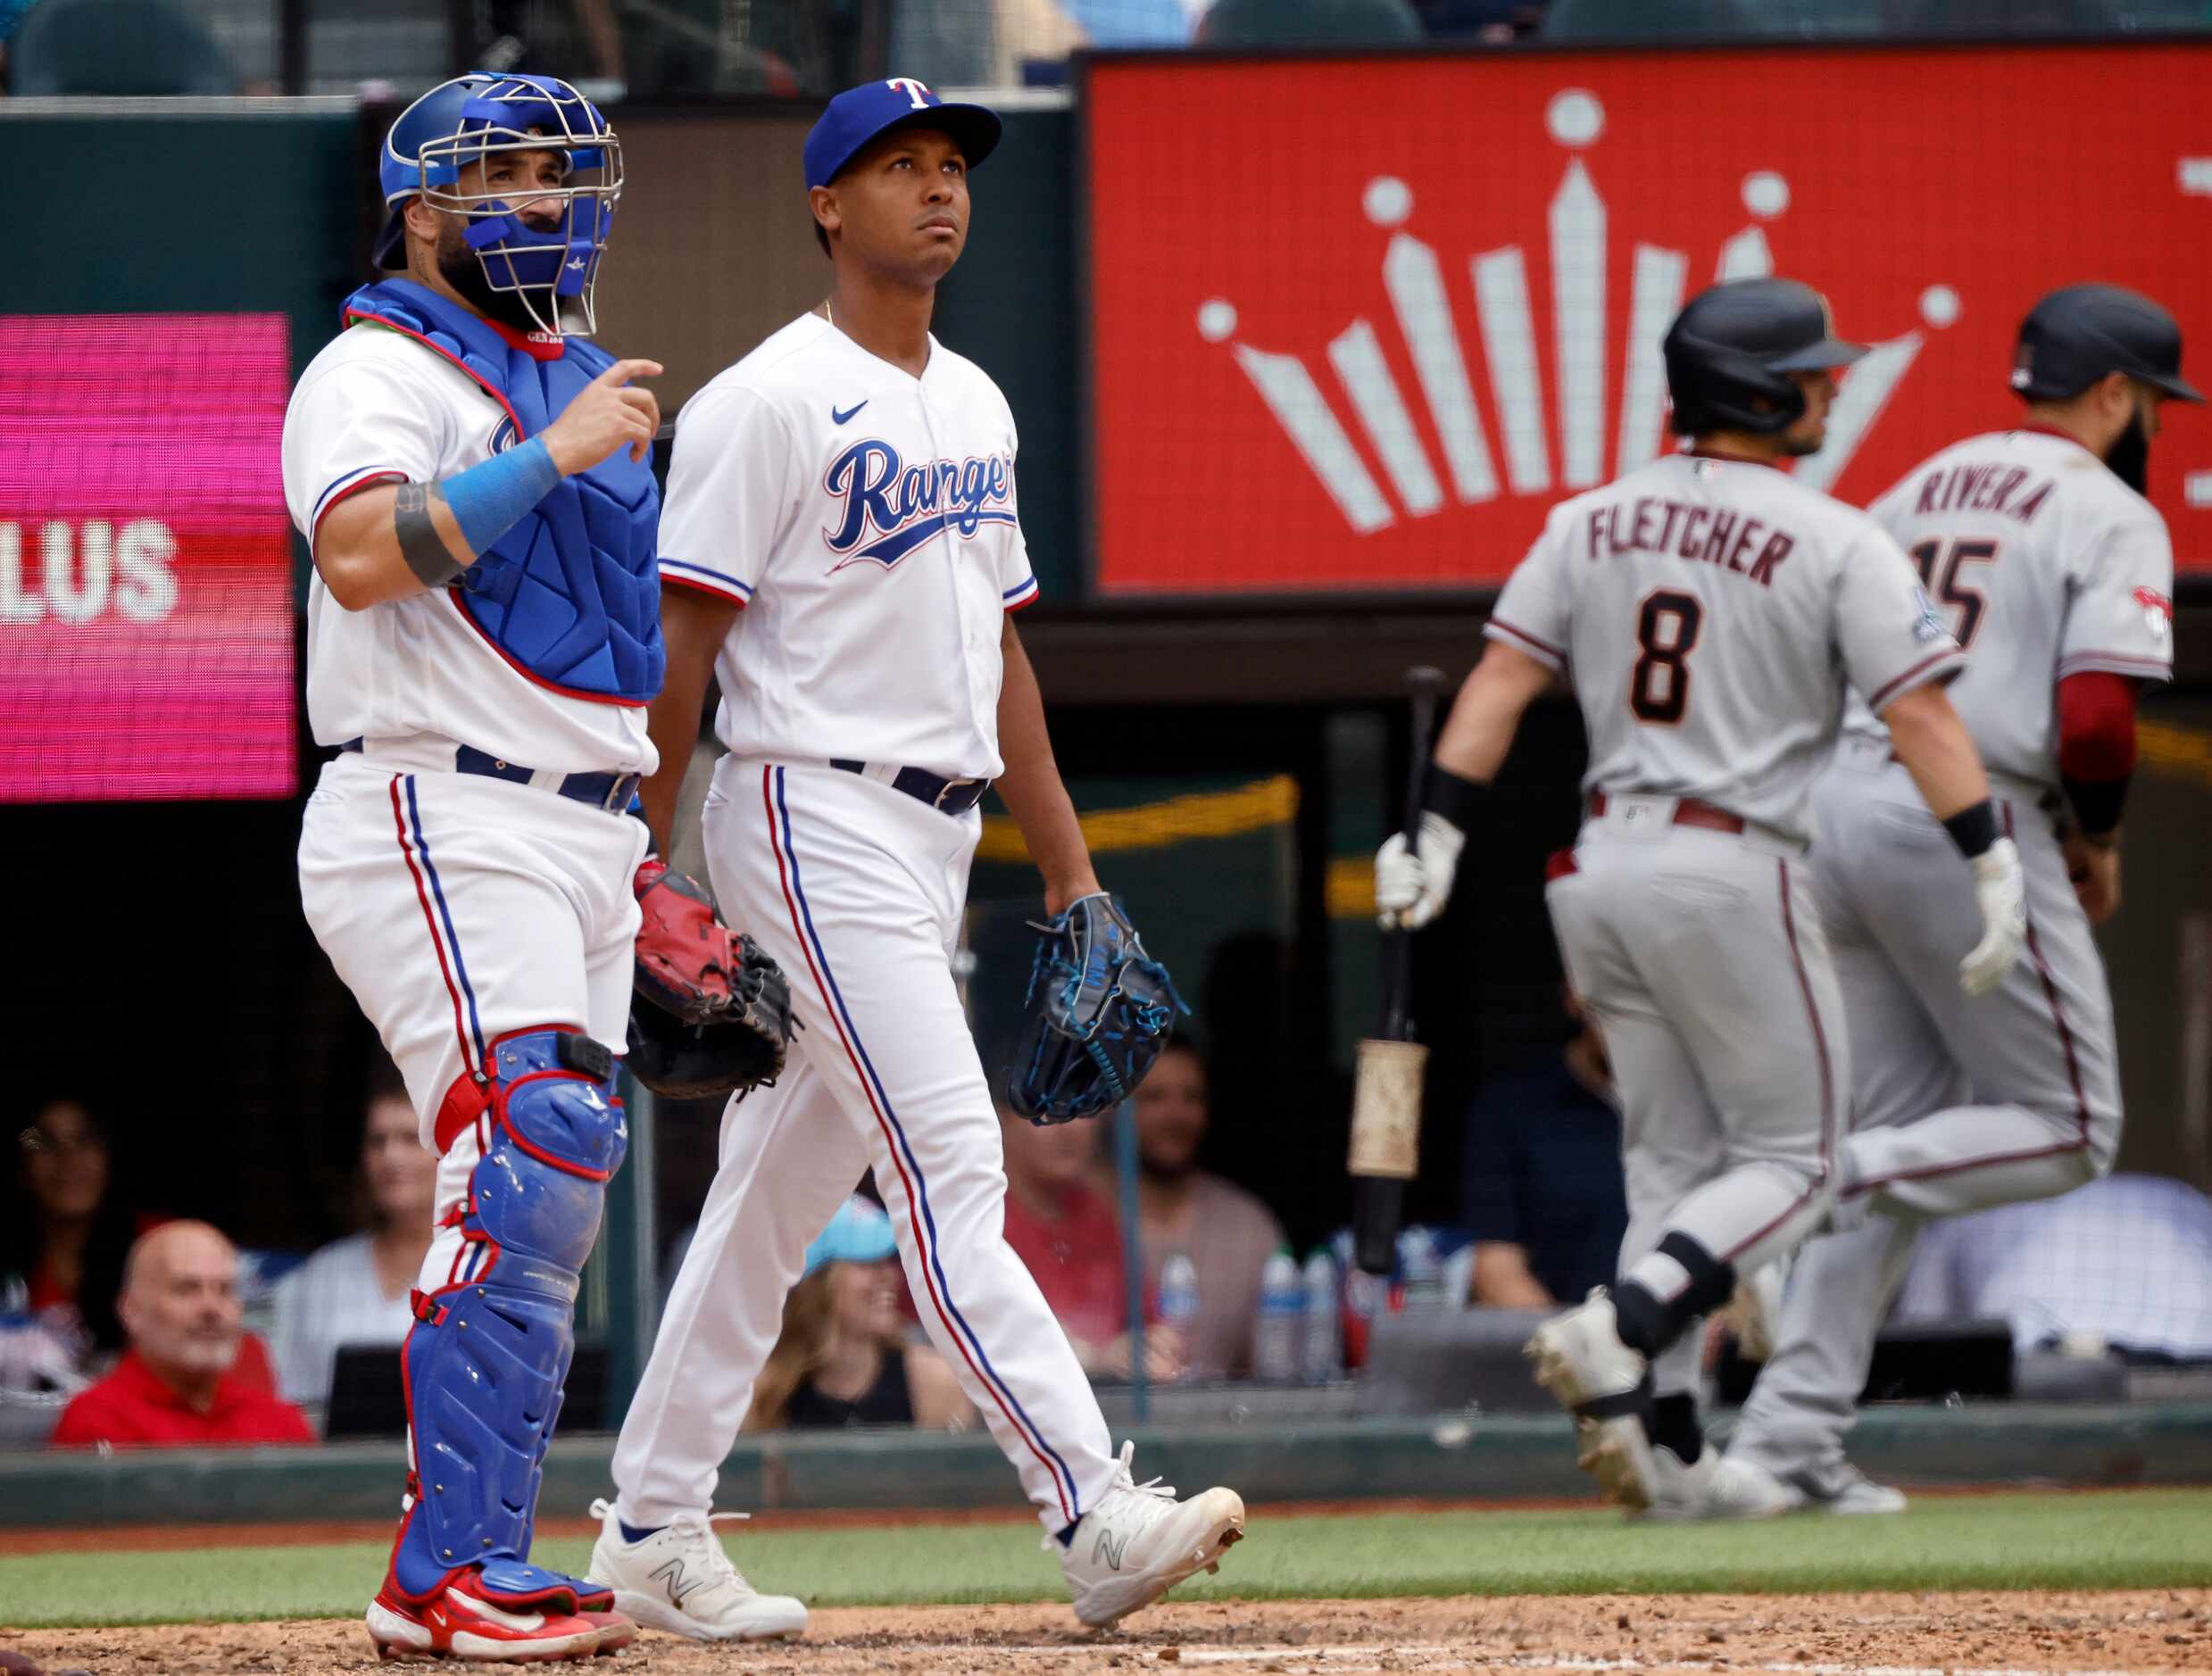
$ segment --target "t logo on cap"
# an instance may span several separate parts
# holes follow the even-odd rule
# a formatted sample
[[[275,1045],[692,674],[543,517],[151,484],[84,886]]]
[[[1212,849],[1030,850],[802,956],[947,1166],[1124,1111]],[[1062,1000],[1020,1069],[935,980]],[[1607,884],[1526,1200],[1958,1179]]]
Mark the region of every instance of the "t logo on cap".
[[[950,136],[960,147],[967,167],[972,170],[995,147],[1002,132],[998,116],[984,105],[961,103],[945,104],[920,79],[902,77],[862,83],[833,97],[806,140],[802,158],[808,188],[826,187],[870,144],[894,129],[904,127],[928,128]]]

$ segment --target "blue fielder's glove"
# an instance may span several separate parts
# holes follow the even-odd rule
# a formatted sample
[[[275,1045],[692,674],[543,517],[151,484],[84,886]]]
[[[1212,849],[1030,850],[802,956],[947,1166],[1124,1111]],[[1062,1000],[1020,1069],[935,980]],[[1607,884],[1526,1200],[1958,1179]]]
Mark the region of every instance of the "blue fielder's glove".
[[[1009,1100],[1016,1112],[1039,1124],[1058,1124],[1110,1110],[1131,1096],[1165,1045],[1177,1012],[1186,1012],[1164,966],[1147,956],[1120,901],[1102,892],[1082,897],[1048,924],[1033,925],[1041,933],[1026,999],[1027,1017],[1008,1078]]]

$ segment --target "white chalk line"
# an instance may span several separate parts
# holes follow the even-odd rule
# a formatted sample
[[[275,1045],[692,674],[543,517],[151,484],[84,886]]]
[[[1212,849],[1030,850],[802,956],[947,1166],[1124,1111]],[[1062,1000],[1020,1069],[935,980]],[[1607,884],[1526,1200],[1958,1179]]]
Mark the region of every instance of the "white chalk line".
[[[1349,1676],[1395,1667],[1356,1661],[1450,1660],[1417,1665],[1423,1670],[1605,1672],[1667,1670],[1724,1664],[1730,1672],[1771,1672],[1775,1676],[2173,1676],[2171,1672],[1949,1665],[1915,1666],[1826,1662],[1745,1663],[1716,1655],[1706,1658],[1693,1654],[1655,1659],[1590,1657],[1547,1655],[1484,1656],[1449,1644],[1417,1645],[1296,1646],[1125,1647],[1115,1650],[1146,1664],[1232,1664],[1279,1662],[1286,1672],[1322,1672],[1330,1676]],[[1074,1648],[1064,1645],[994,1647],[994,1655],[1067,1658]]]

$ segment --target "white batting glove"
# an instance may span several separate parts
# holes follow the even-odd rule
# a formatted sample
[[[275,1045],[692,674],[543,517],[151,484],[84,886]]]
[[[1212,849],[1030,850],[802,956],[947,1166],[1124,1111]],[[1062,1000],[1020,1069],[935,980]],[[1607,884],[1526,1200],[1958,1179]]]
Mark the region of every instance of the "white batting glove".
[[[1418,930],[1437,917],[1447,904],[1465,835],[1459,826],[1443,816],[1432,811],[1423,813],[1415,845],[1409,847],[1402,834],[1393,834],[1378,850],[1376,863],[1376,895],[1378,924],[1385,930]]]
[[[1967,996],[1979,997],[1996,988],[2017,959],[2026,935],[2025,878],[2018,852],[2011,839],[2000,838],[1983,854],[1971,859],[1975,892],[1985,931],[1979,943],[1959,963],[1959,983]]]

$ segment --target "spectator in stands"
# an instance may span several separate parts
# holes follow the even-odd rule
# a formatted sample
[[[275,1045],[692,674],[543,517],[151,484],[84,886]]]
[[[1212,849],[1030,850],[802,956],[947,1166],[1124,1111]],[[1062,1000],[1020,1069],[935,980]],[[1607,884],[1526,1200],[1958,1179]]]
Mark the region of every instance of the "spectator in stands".
[[[1619,1111],[1602,1035],[1573,991],[1563,987],[1565,1009],[1576,1030],[1564,1047],[1484,1087],[1468,1112],[1463,1156],[1465,1224],[1476,1245],[1468,1302],[1486,1307],[1548,1309],[1581,1298],[1613,1274],[1626,1225]]]
[[[807,1250],[802,1277],[786,1298],[780,1336],[756,1383],[745,1430],[904,1424],[932,1430],[965,1430],[975,1415],[954,1375],[931,1346],[910,1339],[902,1313],[902,1285],[893,1233],[883,1209],[857,1195],[845,1202]]]
[[[279,1391],[287,1401],[317,1408],[327,1406],[337,1352],[347,1345],[397,1346],[413,1321],[410,1300],[430,1240],[436,1198],[437,1158],[420,1144],[413,1109],[394,1071],[370,1098],[364,1115],[360,1161],[361,1191],[370,1229],[320,1249],[276,1284],[271,1345]]]
[[[1172,1255],[1188,1257],[1198,1278],[1198,1313],[1184,1330],[1183,1355],[1188,1373],[1207,1379],[1248,1374],[1263,1265],[1272,1252],[1289,1244],[1281,1223],[1258,1198],[1223,1177],[1198,1167],[1210,1118],[1207,1071],[1196,1046],[1180,1039],[1168,1043],[1135,1098],[1139,1162],[1140,1241],[1149,1290],[1157,1292],[1161,1265]],[[1110,1170],[1102,1173],[1102,1188],[1111,1202]]]
[[[54,1447],[311,1443],[313,1435],[300,1411],[240,1377],[237,1368],[244,1339],[237,1250],[221,1233],[204,1223],[177,1220],[144,1235],[130,1250],[118,1307],[130,1347],[113,1372],[71,1400],[50,1440]]]
[[[1093,1123],[1034,1125],[1002,1105],[999,1108],[1008,1187],[1004,1237],[1026,1265],[1067,1334],[1086,1372],[1096,1377],[1127,1378],[1131,1370],[1123,1243],[1112,1204],[1090,1185],[1099,1128]],[[1150,1330],[1153,1299],[1148,1290],[1145,1359],[1148,1378],[1170,1381],[1181,1373],[1182,1352],[1171,1332]]]
[[[105,1128],[84,1101],[55,1097],[33,1107],[29,1123],[16,1135],[14,1179],[0,1226],[0,1309],[26,1315],[81,1373],[121,1350],[124,1340],[115,1305],[129,1247],[147,1224],[111,1192],[111,1149]]]
[[[2212,1199],[2180,1181],[2143,1174],[2120,1174],[2099,1179],[2056,1198],[2005,1206],[1929,1224],[1922,1230],[1892,1319],[1900,1323],[1977,1318],[2005,1319],[2012,1328],[2016,1349],[2104,1348],[2129,1361],[2151,1364],[2212,1363]]]

